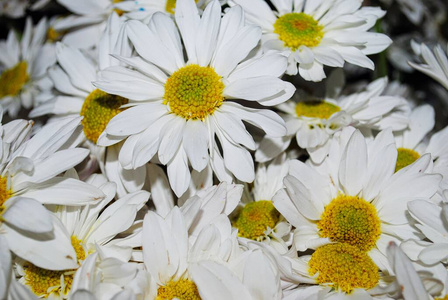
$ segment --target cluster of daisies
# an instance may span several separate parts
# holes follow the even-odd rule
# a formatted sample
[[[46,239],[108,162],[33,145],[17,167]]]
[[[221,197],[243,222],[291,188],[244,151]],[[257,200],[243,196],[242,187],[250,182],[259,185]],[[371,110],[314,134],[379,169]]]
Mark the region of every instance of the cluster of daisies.
[[[22,32],[11,30],[0,44],[0,160],[0,299],[155,300],[388,299],[425,300],[448,298],[448,129],[436,125],[436,109],[412,96],[407,85],[379,76],[369,81],[345,83],[346,73],[357,74],[377,68],[370,54],[382,56],[393,41],[380,30],[380,22],[386,11],[357,0],[76,0],[57,0],[70,14],[37,20],[27,18]],[[412,42],[415,58],[407,66],[423,77],[427,75],[448,91],[448,58],[443,46]],[[1,13],[14,18],[49,4],[49,0],[32,1],[0,1]]]

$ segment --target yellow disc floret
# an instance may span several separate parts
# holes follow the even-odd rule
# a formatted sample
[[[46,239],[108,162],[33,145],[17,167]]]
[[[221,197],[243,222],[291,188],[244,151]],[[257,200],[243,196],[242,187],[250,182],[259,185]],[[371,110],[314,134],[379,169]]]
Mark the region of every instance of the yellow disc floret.
[[[201,120],[210,115],[218,108],[220,107],[224,100],[223,94],[224,86],[220,76],[216,73],[212,67],[203,67],[193,64],[184,67],[173,73],[168,79],[165,85],[164,104],[169,105],[170,110],[175,114],[186,119]]]
[[[128,103],[128,99],[115,95],[111,95],[105,92],[96,89],[87,96],[81,110],[80,115],[84,117],[81,123],[86,137],[93,142],[96,143],[100,135],[105,129],[107,125],[112,118],[123,110],[121,106]]]
[[[51,42],[56,42],[61,40],[64,34],[54,29],[54,27],[50,26],[47,31],[47,40]]]
[[[61,296],[65,296],[69,294],[76,269],[59,271],[54,271],[45,269],[29,264],[24,269],[24,281],[26,285],[28,285],[33,293],[40,297],[47,297],[52,294]],[[75,250],[78,263],[79,263],[85,259],[86,255],[81,241],[74,236],[71,236],[71,243]]]
[[[180,300],[200,300],[201,298],[197,287],[195,283],[190,280],[186,279],[180,279],[182,280],[168,282],[165,286],[160,286],[157,291],[157,295],[156,300],[170,300],[176,298]]]
[[[374,206],[370,203],[361,198],[355,196],[339,195],[326,206],[320,220],[318,222],[319,236],[328,238],[333,242],[337,242],[346,243],[355,246],[363,251],[367,251],[373,248],[376,244],[381,232],[380,225],[381,223],[376,210]]]
[[[274,33],[278,33],[280,41],[283,41],[284,45],[294,51],[303,45],[309,47],[314,47],[320,44],[320,42],[323,36],[323,26],[319,25],[317,21],[311,16],[304,13],[288,13],[278,18],[274,24]]]
[[[340,107],[331,103],[323,101],[306,101],[302,102],[298,102],[295,108],[298,117],[304,117],[313,118],[328,119],[336,112],[340,111]]]
[[[267,229],[269,228],[273,229],[279,221],[280,214],[275,208],[271,201],[263,200],[261,201],[252,202],[246,204],[239,214],[236,220],[233,225],[238,229],[238,235],[249,239],[258,240],[262,240],[264,236]]]
[[[365,252],[361,251],[356,247],[342,243],[330,244],[320,247],[313,253],[309,262],[309,272],[312,276],[318,273],[316,280],[320,284],[326,285],[330,284],[334,289],[342,291],[346,293],[351,293],[355,288],[370,289],[376,286],[379,280],[379,274],[377,266]]]
[[[398,148],[397,150],[398,152],[396,165],[395,172],[415,162],[420,156],[417,152],[411,149],[405,148]]]
[[[448,300],[448,294],[443,297],[437,297],[433,299],[435,300]]]
[[[29,76],[27,72],[28,65],[26,61],[22,61],[10,69],[4,70],[0,77],[0,98],[7,96],[15,96],[19,94],[23,87],[29,80]]]
[[[4,210],[4,204],[12,195],[12,191],[8,186],[7,178],[5,177],[0,177],[0,217]],[[0,219],[1,221],[1,216]]]

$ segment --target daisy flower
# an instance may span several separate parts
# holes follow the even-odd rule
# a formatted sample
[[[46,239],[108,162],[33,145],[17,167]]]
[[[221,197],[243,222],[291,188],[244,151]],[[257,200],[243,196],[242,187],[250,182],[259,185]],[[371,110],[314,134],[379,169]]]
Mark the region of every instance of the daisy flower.
[[[248,251],[245,254],[237,269],[241,270],[239,274],[230,268],[213,261],[202,261],[192,266],[193,272],[193,278],[197,284],[201,287],[200,292],[202,299],[244,299],[250,300],[255,299],[259,300],[282,299],[282,292],[280,283],[279,272],[276,266],[272,265],[269,259],[259,248],[258,250]],[[217,294],[219,289],[219,298]]]
[[[42,90],[51,89],[51,81],[45,76],[47,70],[55,61],[53,47],[48,44],[44,44],[47,27],[47,22],[44,17],[34,28],[31,18],[27,18],[25,28],[21,39],[19,40],[15,32],[11,30],[9,33],[6,41],[0,41],[0,72],[0,97],[2,109],[14,118],[22,106],[28,109],[32,107],[34,99]]]
[[[415,43],[411,43],[412,46],[416,54],[421,56],[425,64],[418,64],[414,62],[408,62],[412,67],[421,72],[429,76],[444,86],[448,91],[448,59],[441,46],[437,45],[432,52],[424,43],[419,45]]]
[[[409,105],[406,100],[400,97],[382,95],[387,86],[388,78],[380,78],[369,84],[363,91],[345,96],[332,97],[328,96],[323,99],[307,99],[296,102],[292,100],[276,106],[286,114],[282,115],[285,120],[288,132],[286,137],[278,138],[264,137],[255,155],[256,161],[265,162],[276,156],[288,147],[294,136],[300,147],[307,150],[313,162],[320,163],[328,153],[333,134],[348,126],[353,126],[358,128],[380,130],[390,128],[394,131],[405,129],[408,125]],[[333,83],[341,74],[337,72],[330,77],[329,89],[334,88]]]
[[[164,13],[154,13],[148,25],[134,20],[128,21],[126,30],[130,40],[137,52],[137,57],[117,57],[134,69],[117,66],[101,71],[102,79],[94,83],[98,88],[108,93],[129,98],[128,109],[120,113],[111,120],[98,141],[98,145],[110,145],[126,139],[120,153],[120,162],[126,168],[136,168],[146,163],[157,153],[161,163],[168,166],[168,175],[172,189],[179,197],[187,189],[190,182],[189,161],[193,169],[201,172],[209,163],[220,180],[229,179],[228,171],[241,181],[250,182],[254,180],[254,167],[251,155],[245,148],[253,150],[257,147],[252,137],[244,127],[243,120],[263,129],[270,136],[282,136],[285,132],[284,124],[279,116],[270,110],[252,109],[230,100],[234,98],[257,102],[268,107],[288,100],[294,92],[294,86],[278,78],[286,69],[286,58],[282,53],[273,51],[254,57],[248,55],[257,45],[262,34],[258,26],[245,24],[243,12],[240,7],[231,8],[221,19],[221,7],[217,1],[211,1],[201,17],[193,0],[182,0],[176,3],[175,22]],[[185,60],[181,38],[187,55]]]
[[[249,239],[267,243],[281,252],[288,248],[287,244],[291,231],[291,226],[275,208],[271,201],[276,192],[283,187],[283,178],[287,175],[289,166],[286,159],[286,154],[283,154],[272,161],[269,165],[259,164],[256,173],[253,189],[249,192],[247,184],[242,200],[233,214],[233,226],[238,229],[238,236]]]
[[[268,50],[274,49],[289,51],[287,74],[292,75],[299,73],[305,80],[320,81],[326,77],[322,66],[341,67],[347,62],[366,68],[374,70],[374,64],[366,55],[378,53],[387,48],[392,42],[386,35],[367,31],[375,25],[376,21],[386,13],[377,7],[361,7],[363,0],[329,0],[319,1],[301,0],[297,1],[281,0],[275,0],[271,1],[275,11],[271,9],[268,3],[263,0],[233,0],[228,3],[241,5],[245,11],[249,21],[260,26],[263,31],[263,49]]]
[[[111,240],[118,234],[125,231],[133,225],[137,213],[144,205],[149,197],[149,193],[144,191],[132,193],[110,204],[115,195],[115,184],[108,182],[100,174],[90,178],[87,183],[98,187],[107,196],[96,204],[79,207],[55,205],[48,207],[61,222],[64,234],[69,238],[76,252],[77,266],[63,271],[52,271],[34,265],[28,262],[19,263],[18,271],[21,276],[20,282],[26,285],[39,297],[51,297],[55,299],[66,299],[70,293],[74,275],[79,266],[91,253],[98,252],[101,260],[108,258],[115,258],[110,261],[111,269],[103,271],[105,277],[114,277],[118,280],[122,275],[112,272],[112,266],[117,262],[127,262],[131,257],[133,247],[141,246],[140,242],[133,242],[140,240],[139,236],[128,236],[118,240]]]
[[[203,292],[209,282],[196,283],[194,280],[195,276],[205,277],[202,271],[194,268],[195,264],[201,261],[214,261],[224,264],[233,256],[233,252],[239,249],[230,245],[237,245],[235,234],[229,234],[231,228],[230,223],[225,215],[220,215],[220,218],[214,220],[215,224],[222,222],[227,223],[226,230],[219,229],[213,224],[203,227],[196,239],[190,240],[189,229],[191,219],[183,216],[180,210],[176,205],[164,219],[150,210],[145,217],[143,223],[143,255],[144,265],[150,280],[150,284],[146,292],[145,299],[171,299],[175,298],[192,299],[201,299]],[[198,204],[193,209],[198,212]],[[223,240],[224,235],[230,237]]]
[[[448,135],[448,126],[430,136],[429,135],[435,124],[435,115],[434,108],[429,105],[422,105],[413,109],[409,117],[409,127],[402,131],[398,131],[394,132],[395,141],[397,146],[398,155],[397,158],[396,171],[407,166],[417,160],[422,155],[426,153],[430,153],[434,164],[425,172],[438,173],[442,175],[444,180],[440,183],[439,194],[448,187],[448,171],[447,167],[448,163],[448,154],[447,156],[448,146],[446,142]],[[434,196],[432,201],[438,201]]]
[[[273,198],[274,205],[296,229],[294,233],[295,243],[297,250],[316,249],[334,243],[344,244],[336,252],[347,251],[355,255],[361,255],[363,260],[371,259],[376,273],[377,268],[384,271],[393,272],[386,258],[386,249],[389,242],[394,241],[398,244],[405,239],[418,237],[407,217],[407,202],[417,199],[429,199],[436,193],[441,175],[421,172],[431,161],[430,155],[424,155],[413,164],[395,173],[397,150],[390,130],[380,132],[375,139],[368,144],[360,132],[351,128],[345,128],[334,140],[327,159],[319,166],[314,168],[299,161],[290,161],[289,175],[283,180],[286,188],[279,191]],[[326,254],[321,257],[318,251],[315,258],[322,263]],[[352,279],[349,275],[346,279],[348,285]]]
[[[76,263],[73,258],[75,254],[69,239],[65,239],[60,224],[41,204],[82,205],[94,202],[103,198],[104,194],[95,187],[75,179],[59,177],[57,175],[79,164],[88,154],[88,150],[77,148],[64,149],[66,145],[70,145],[70,140],[80,121],[79,119],[68,119],[45,126],[33,137],[21,145],[17,150],[2,158],[0,165],[0,195],[1,231],[8,244],[9,249],[18,256],[29,261],[38,266],[54,270],[74,267]]]
[[[138,168],[134,170],[124,170],[118,161],[118,156],[121,145],[114,145],[107,148],[95,145],[99,136],[111,118],[123,110],[121,106],[128,103],[128,99],[106,93],[97,89],[92,85],[92,81],[96,80],[99,69],[118,64],[118,61],[110,57],[109,53],[114,51],[116,45],[120,43],[119,27],[122,23],[117,16],[112,16],[109,21],[110,27],[103,36],[98,47],[98,61],[93,61],[77,49],[60,43],[56,44],[56,55],[58,64],[49,69],[48,73],[55,86],[55,92],[45,101],[37,105],[30,113],[30,117],[37,117],[45,115],[52,115],[50,120],[68,117],[82,116],[82,126],[85,146],[91,150],[92,160],[98,163],[101,170],[109,179],[117,184],[117,192],[120,197],[129,192],[140,190],[144,183],[146,172],[145,168]]]

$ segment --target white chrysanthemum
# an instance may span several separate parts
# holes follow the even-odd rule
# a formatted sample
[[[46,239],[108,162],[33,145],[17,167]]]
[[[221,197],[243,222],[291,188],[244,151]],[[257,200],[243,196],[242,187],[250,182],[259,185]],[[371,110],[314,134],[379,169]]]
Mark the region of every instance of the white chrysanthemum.
[[[285,112],[284,117],[288,131],[287,136],[280,138],[265,137],[255,155],[256,160],[263,162],[273,158],[283,151],[289,146],[291,140],[295,135],[298,145],[302,148],[307,150],[314,163],[321,163],[328,153],[333,134],[347,126],[380,130],[390,128],[394,131],[405,129],[408,125],[408,117],[410,108],[406,100],[400,97],[381,95],[387,85],[387,78],[381,78],[367,85],[364,91],[346,96],[340,96],[334,99],[327,97],[321,100],[314,99],[297,102],[291,100],[278,106],[279,109]],[[330,77],[334,79],[342,74],[337,72]]]
[[[202,299],[217,299],[236,300],[240,299],[255,300],[277,300],[282,299],[282,292],[280,282],[278,266],[273,266],[268,257],[260,249],[256,250],[247,251],[241,261],[233,269],[213,261],[202,261],[192,266],[193,272],[193,278],[197,285],[201,287],[199,291]]]
[[[235,256],[235,252],[240,252],[236,238],[236,232],[231,230],[230,222],[226,216],[222,214],[204,225],[197,236],[189,235],[196,225],[191,218],[183,215],[178,207],[174,207],[164,218],[151,211],[146,215],[143,224],[143,261],[150,280],[150,285],[146,292],[145,299],[170,299],[177,298],[200,299],[203,294],[202,290],[207,288],[208,280],[197,283],[193,280],[197,276],[204,278],[203,271],[193,267],[200,261],[214,261],[225,264]],[[200,205],[197,201],[196,205],[189,206],[190,213],[199,214]],[[209,216],[204,216],[206,220]]]
[[[439,190],[440,194],[443,190],[448,188],[448,167],[448,145],[446,142],[448,138],[448,126],[433,134],[429,138],[429,134],[433,128],[435,123],[435,113],[433,107],[429,105],[422,105],[413,109],[409,117],[409,127],[402,131],[394,132],[395,141],[397,146],[398,153],[397,160],[396,171],[407,166],[417,160],[422,155],[429,152],[434,163],[426,172],[440,173],[443,177]],[[439,201],[434,198],[433,201]]]
[[[290,244],[291,237],[291,226],[275,208],[271,201],[276,192],[283,187],[283,178],[287,175],[289,166],[286,160],[286,154],[283,154],[272,161],[269,165],[259,164],[256,173],[253,189],[249,191],[248,185],[246,185],[242,200],[235,211],[233,212],[234,220],[232,225],[238,229],[238,235],[243,238],[265,242],[275,248],[281,253],[285,252]]]
[[[276,12],[270,8],[268,3],[263,0],[234,0],[230,2],[243,6],[248,20],[260,26],[263,30],[263,48],[267,50],[286,50],[290,52],[287,74],[294,75],[298,72],[305,80],[320,81],[326,77],[322,66],[342,67],[345,61],[365,68],[374,69],[374,64],[366,55],[379,53],[389,46],[392,42],[386,35],[367,31],[374,26],[376,21],[386,13],[379,8],[375,7],[361,7],[363,0],[326,0],[322,1],[304,0],[295,1],[285,0],[271,0]]]
[[[70,242],[63,233],[60,222],[49,213],[41,204],[55,204],[75,206],[88,204],[103,199],[104,195],[100,190],[95,187],[75,179],[60,177],[56,176],[78,164],[88,155],[88,150],[77,148],[65,149],[79,124],[79,119],[68,119],[45,126],[33,137],[24,143],[14,151],[3,149],[0,166],[0,209],[1,213],[0,230],[7,243],[10,250],[20,257],[29,261],[38,266],[54,270],[71,268],[77,265],[74,259],[75,254]],[[24,128],[17,126],[14,133],[19,140],[24,138],[19,135]],[[10,138],[14,135],[9,134]]]
[[[359,300],[390,299],[410,299],[415,300],[430,299],[421,280],[423,280],[433,294],[439,294],[442,286],[440,281],[431,277],[428,273],[418,274],[411,263],[392,241],[387,247],[387,257],[396,277],[378,271],[377,267],[366,253],[360,252],[353,246],[342,243],[329,244],[318,248],[312,255],[305,255],[296,260],[295,267],[304,277],[308,277],[308,283],[316,284],[286,291],[284,300],[304,300],[319,297],[332,300],[353,299]]]
[[[99,252],[99,259],[104,263],[105,258],[112,258],[109,262],[111,266],[118,262],[127,262],[131,257],[133,248],[141,246],[140,230],[130,235],[120,239],[113,239],[119,234],[129,229],[133,225],[137,213],[144,205],[149,197],[149,193],[144,191],[132,193],[111,203],[115,195],[115,184],[108,182],[100,174],[92,177],[86,182],[97,187],[106,194],[105,198],[92,205],[77,207],[57,205],[48,207],[60,221],[63,226],[63,233],[67,236],[76,252],[77,267],[62,271],[53,271],[38,267],[26,262],[20,264],[19,272],[21,276],[20,282],[26,285],[39,297],[49,297],[53,299],[66,299],[71,291],[71,287],[75,272],[79,265],[94,252]],[[108,278],[114,277],[118,280],[122,274],[114,274],[111,269],[102,271],[109,274],[104,276]],[[88,280],[88,278],[81,278],[78,280]],[[136,273],[136,266],[133,271]],[[76,177],[76,173],[71,175]]]
[[[133,68],[116,67],[108,68],[101,73],[103,79],[95,84],[100,89],[129,99],[128,108],[112,119],[98,141],[98,145],[110,145],[126,139],[118,157],[125,168],[136,168],[146,163],[157,153],[161,164],[168,164],[168,175],[171,186],[178,196],[183,194],[190,182],[189,162],[196,171],[202,171],[209,163],[220,180],[232,181],[229,173],[233,173],[240,181],[249,182],[254,181],[254,167],[251,155],[245,148],[254,150],[256,145],[252,137],[247,131],[242,121],[245,121],[263,129],[269,136],[282,136],[285,132],[284,122],[273,111],[248,108],[229,99],[240,99],[257,102],[269,106],[281,103],[290,98],[295,89],[293,85],[278,78],[286,69],[286,57],[281,53],[272,51],[256,57],[247,57],[260,41],[261,31],[257,26],[245,24],[243,12],[240,7],[231,8],[221,19],[221,7],[217,1],[210,2],[201,18],[193,0],[179,0],[175,16],[176,24],[167,14],[157,13],[153,15],[148,26],[138,21],[132,20],[126,23],[126,31],[139,56],[129,58],[116,56]],[[185,60],[181,38],[187,55]]]
[[[45,18],[40,21],[36,26],[33,26],[31,18],[28,18],[20,42],[15,32],[11,30],[8,35],[7,40],[0,42],[0,97],[2,109],[14,118],[22,106],[29,109],[33,106],[35,99],[41,91],[51,88],[51,81],[45,76],[47,70],[55,61],[54,49],[52,45],[44,44],[46,35],[47,26],[47,22]]]
[[[419,45],[415,43],[412,43],[413,48],[417,55],[421,55],[425,64],[418,64],[413,62],[409,62],[410,65],[417,70],[429,76],[440,83],[448,90],[448,59],[441,46],[439,44],[435,47],[433,52],[424,44]]]
[[[294,233],[295,243],[298,250],[315,249],[321,246],[337,242],[347,244],[355,250],[368,254],[380,270],[392,271],[386,259],[386,249],[389,242],[394,241],[398,244],[403,240],[411,237],[418,238],[409,222],[407,214],[407,202],[416,199],[429,199],[436,193],[441,178],[440,174],[430,174],[420,171],[432,163],[429,153],[423,156],[413,164],[395,173],[397,151],[391,131],[382,131],[368,145],[360,132],[351,128],[346,128],[334,138],[328,157],[320,166],[314,168],[298,161],[290,161],[290,176],[286,177],[284,182],[286,189],[280,190],[273,198],[274,205],[296,229]]]
[[[37,117],[45,115],[52,115],[50,121],[69,116],[83,116],[81,123],[83,127],[85,146],[91,150],[92,161],[98,162],[100,168],[107,178],[117,184],[117,192],[120,197],[129,192],[137,191],[143,186],[145,178],[145,168],[138,168],[134,170],[124,170],[118,161],[118,155],[121,145],[114,145],[108,148],[95,145],[97,140],[111,118],[123,110],[121,106],[128,103],[127,99],[100,91],[92,85],[92,81],[97,80],[97,71],[120,63],[109,55],[120,42],[119,28],[122,22],[116,15],[110,17],[108,30],[102,37],[98,47],[98,61],[93,61],[76,48],[58,43],[56,49],[57,65],[49,69],[49,76],[54,83],[56,92],[46,97],[49,99],[37,105],[30,113],[30,117]]]

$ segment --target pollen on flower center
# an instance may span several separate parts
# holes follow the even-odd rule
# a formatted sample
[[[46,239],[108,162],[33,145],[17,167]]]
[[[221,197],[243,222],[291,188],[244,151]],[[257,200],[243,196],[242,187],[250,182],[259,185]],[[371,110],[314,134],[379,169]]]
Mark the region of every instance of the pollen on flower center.
[[[415,162],[420,156],[417,152],[411,149],[405,148],[398,148],[397,150],[398,152],[395,171],[396,172],[405,167]]]
[[[169,105],[170,110],[175,114],[186,119],[201,120],[210,115],[223,104],[224,98],[222,94],[224,89],[224,85],[219,75],[210,67],[203,67],[194,64],[183,67],[172,74],[168,79],[165,85],[164,104]]]
[[[13,67],[4,71],[3,72],[0,77],[0,98],[7,96],[15,96],[19,94],[23,87],[29,80],[29,76],[27,70],[28,65],[26,61],[22,61]]]
[[[323,26],[319,25],[317,21],[311,16],[304,13],[288,13],[278,18],[274,24],[274,33],[278,33],[280,41],[283,41],[285,46],[290,48],[294,51],[303,45],[309,47],[315,47],[319,44],[323,36]]]
[[[258,240],[262,240],[265,234],[265,231],[269,228],[273,229],[279,221],[280,214],[275,208],[271,201],[263,200],[261,201],[252,202],[246,204],[239,214],[236,220],[233,225],[238,229],[238,235],[249,239]]]
[[[73,279],[76,269],[59,271],[48,270],[29,264],[24,269],[24,280],[26,285],[28,285],[33,293],[40,297],[47,297],[52,294],[61,295],[68,295],[70,291]],[[71,243],[74,248],[76,253],[77,261],[79,262],[85,259],[86,255],[81,241],[74,236],[71,236]]]
[[[105,129],[107,125],[112,118],[123,110],[121,106],[128,103],[128,99],[116,95],[112,95],[96,89],[87,96],[83,104],[80,115],[84,117],[81,123],[83,126],[83,130],[87,138],[93,142],[96,143],[100,135]]]
[[[318,223],[319,235],[328,238],[333,242],[347,243],[358,248],[363,251],[368,251],[374,247],[381,233],[380,225],[381,223],[374,206],[370,203],[361,198],[355,196],[339,195],[328,204],[325,208]]]
[[[303,101],[305,102],[300,102],[296,105],[295,109],[297,117],[304,117],[313,118],[328,119],[336,112],[340,111],[340,107],[331,103],[323,101]]]
[[[198,289],[196,285],[193,281],[186,279],[182,279],[177,281],[170,281],[164,286],[160,286],[157,291],[157,295],[156,300],[170,300],[176,298],[180,300],[201,300]]]
[[[330,244],[320,247],[313,253],[309,262],[309,272],[312,276],[318,273],[317,280],[319,284],[331,284],[334,289],[339,289],[347,293],[351,293],[355,288],[370,289],[376,286],[379,280],[379,273],[376,265],[367,254],[356,247],[342,243]]]
[[[8,186],[7,178],[5,177],[0,177],[0,215],[3,213],[4,209],[4,204],[8,198],[9,199],[12,195],[12,191]]]
[[[124,13],[124,11],[116,8],[113,10],[120,16],[122,16]],[[116,3],[118,3],[124,1],[122,0],[114,0],[111,2],[115,4]]]

